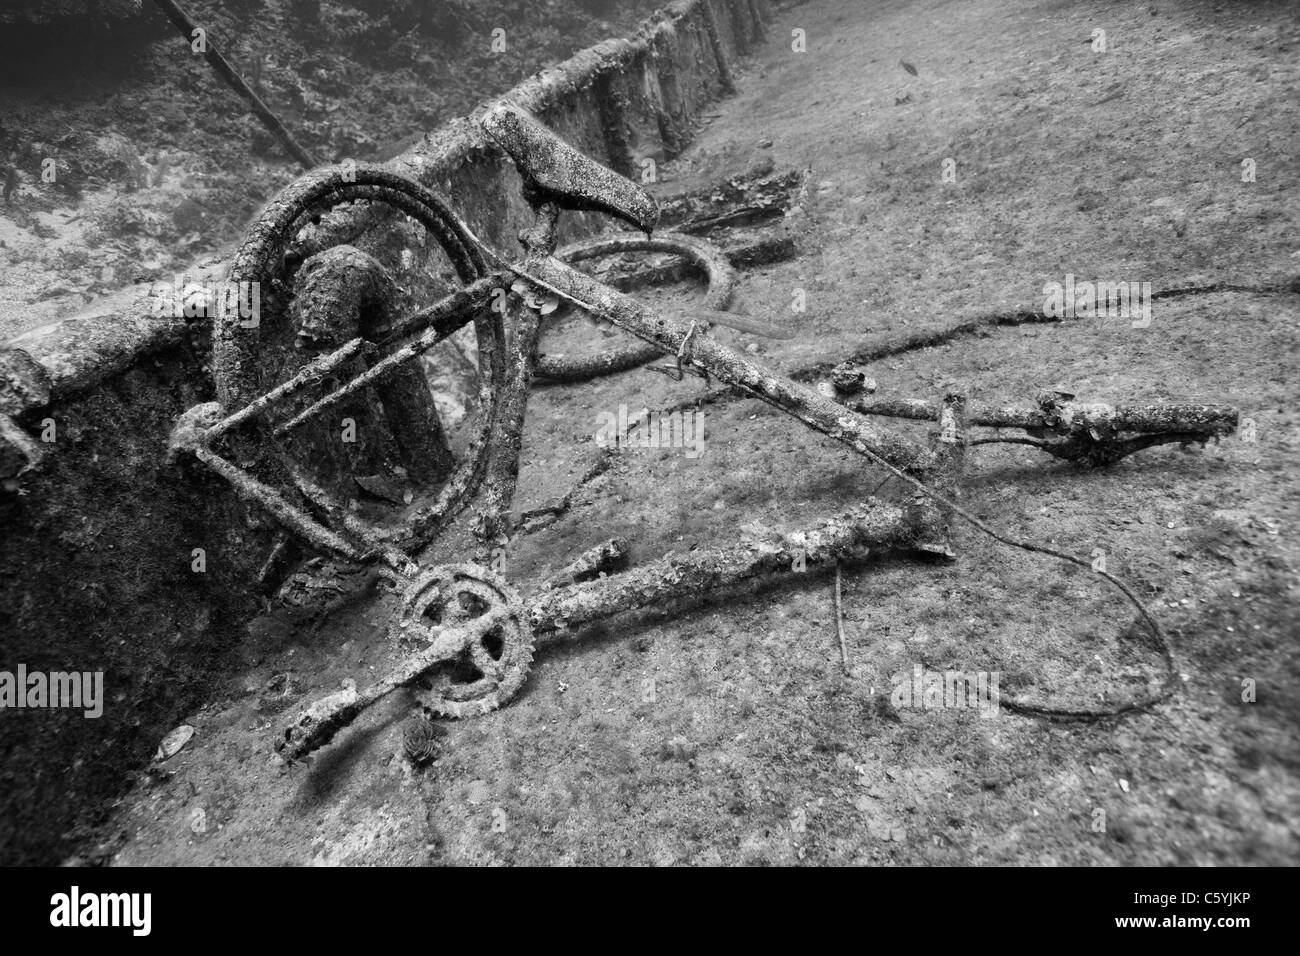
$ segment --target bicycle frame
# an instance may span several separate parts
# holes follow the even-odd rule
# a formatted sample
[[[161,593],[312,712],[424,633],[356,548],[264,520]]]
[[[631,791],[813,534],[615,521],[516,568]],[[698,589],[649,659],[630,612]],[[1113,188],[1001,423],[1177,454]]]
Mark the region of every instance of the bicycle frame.
[[[173,437],[174,450],[188,450],[246,498],[265,506],[277,520],[314,545],[356,562],[378,558],[395,571],[407,571],[411,552],[428,543],[418,536],[403,549],[386,542],[384,533],[350,514],[343,504],[300,474],[294,476],[300,490],[365,546],[360,547],[289,502],[282,494],[223,457],[214,448],[220,438],[258,419],[270,418],[275,408],[360,356],[372,357],[389,350],[366,370],[273,427],[272,438],[282,438],[357,392],[374,385],[470,324],[477,310],[490,307],[494,296],[520,279],[554,294],[648,342],[708,376],[744,390],[860,453],[871,453],[919,477],[932,473],[937,463],[934,453],[796,382],[775,375],[740,354],[704,336],[672,316],[661,314],[564,263],[554,255],[559,209],[550,203],[538,206],[535,226],[521,235],[527,252],[522,262],[504,263],[499,255],[480,242],[480,250],[503,266],[402,321],[385,340],[373,343],[358,337],[309,363],[295,375],[232,414],[214,420],[211,406],[193,408]],[[507,386],[494,422],[488,456],[487,541],[504,534],[501,515],[510,508],[518,466],[518,431],[523,423],[541,319],[526,309],[522,310],[508,367]]]
[[[432,600],[430,591],[453,580],[456,566],[467,587],[491,588],[510,613],[492,613],[475,623],[426,632],[430,645],[362,695],[320,702],[285,734],[290,754],[301,755],[321,745],[365,707],[448,656],[469,650],[484,662],[483,674],[507,675],[498,688],[484,675],[466,699],[442,701],[448,714],[483,713],[516,691],[531,658],[533,634],[564,629],[671,596],[681,597],[740,582],[759,573],[802,570],[802,561],[833,562],[880,547],[951,555],[949,525],[965,460],[967,414],[964,395],[947,395],[939,405],[881,409],[859,401],[850,406],[768,370],[699,331],[698,326],[661,313],[567,265],[555,253],[559,205],[547,199],[535,202],[536,222],[519,236],[526,252],[521,261],[507,261],[480,240],[440,201],[412,185],[409,192],[437,207],[440,225],[476,264],[476,278],[443,299],[401,320],[380,342],[354,337],[230,414],[215,402],[191,408],[172,431],[171,453],[187,452],[312,545],[355,562],[380,562],[405,592],[405,605]],[[745,543],[683,557],[670,556],[623,573],[586,581],[576,577],[534,594],[526,609],[505,582],[466,564],[422,571],[414,557],[439,532],[447,486],[435,503],[416,511],[404,541],[356,516],[281,452],[275,453],[301,495],[326,516],[327,524],[294,505],[281,493],[222,456],[214,447],[224,436],[258,419],[270,419],[277,407],[360,357],[374,362],[288,419],[270,425],[271,440],[282,438],[359,391],[376,384],[474,321],[519,281],[559,297],[676,358],[678,366],[721,381],[775,407],[905,479],[921,493],[903,507],[869,498],[859,507],[804,530],[780,536],[779,543]],[[519,468],[522,432],[542,325],[540,309],[519,308],[504,370],[493,364],[492,383],[501,389],[484,408],[483,441],[471,465],[484,486],[475,561],[484,566],[512,535],[509,519]],[[941,426],[927,446],[874,423],[871,413],[931,418]],[[1048,432],[1064,418],[1064,432],[1090,424],[1098,406],[1086,406],[1076,423],[1073,404],[1043,404],[1031,427]],[[1200,429],[1172,433],[1181,441],[1226,433],[1237,423],[1235,410],[1198,405]],[[483,636],[509,619],[515,656],[500,666],[483,657]],[[377,172],[362,189],[395,189],[392,174]],[[325,179],[302,187],[302,193],[328,195],[332,184]],[[1175,425],[1174,418],[1146,408],[1138,417]],[[236,353],[232,364],[247,377],[247,353]],[[289,229],[294,217],[278,213],[280,228]],[[1107,575],[1140,608],[1125,586]],[[1051,549],[1028,547],[1075,561]]]
[[[509,262],[475,237],[479,252],[501,267],[399,322],[385,339],[374,343],[358,337],[314,360],[292,377],[229,416],[213,420],[208,405],[193,409],[173,440],[174,450],[186,449],[227,480],[242,496],[263,505],[282,523],[315,546],[355,561],[378,558],[396,572],[409,570],[411,554],[428,543],[430,535],[417,533],[400,549],[389,543],[381,530],[363,522],[300,473],[294,479],[303,493],[363,544],[362,548],[288,502],[280,493],[218,454],[213,447],[220,438],[256,419],[270,417],[275,406],[308,389],[355,358],[389,350],[370,367],[273,428],[272,438],[281,439],[347,398],[375,384],[467,326],[477,312],[521,279],[621,328],[705,376],[739,388],[865,456],[881,460],[923,480],[933,475],[942,463],[935,451],[874,423],[860,401],[857,411],[791,379],[778,376],[673,317],[656,311],[565,263],[554,254],[559,210],[552,202],[537,205],[535,224],[520,235],[526,251],[522,261]],[[541,323],[531,310],[523,309],[508,364],[507,386],[491,429],[486,524],[480,537],[489,542],[508,536],[503,517],[511,506],[518,469],[519,443]],[[1219,429],[1235,426],[1235,411],[1217,408]],[[411,524],[419,528],[422,514],[417,512]],[[903,414],[892,407],[883,414]],[[934,408],[923,417],[936,418]]]

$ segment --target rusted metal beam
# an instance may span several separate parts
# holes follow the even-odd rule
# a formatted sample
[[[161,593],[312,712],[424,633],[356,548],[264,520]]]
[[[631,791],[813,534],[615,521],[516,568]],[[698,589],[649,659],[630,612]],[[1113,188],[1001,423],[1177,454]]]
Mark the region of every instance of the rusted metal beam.
[[[213,442],[225,434],[268,412],[278,404],[305,388],[318,384],[321,380],[374,346],[358,336],[332,352],[320,356],[308,363],[291,378],[219,422],[207,432],[207,441]]]

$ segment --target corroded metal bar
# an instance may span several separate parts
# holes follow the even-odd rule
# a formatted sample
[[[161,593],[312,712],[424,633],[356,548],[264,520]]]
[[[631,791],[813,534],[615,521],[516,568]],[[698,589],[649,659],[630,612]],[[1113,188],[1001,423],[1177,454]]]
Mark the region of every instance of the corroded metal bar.
[[[487,473],[484,483],[484,502],[480,513],[482,519],[477,531],[482,551],[478,557],[483,561],[490,560],[491,552],[508,541],[510,529],[509,514],[517,485],[523,430],[541,324],[541,313],[530,308],[523,308],[515,327],[515,339],[507,370],[506,387],[498,405],[496,420],[489,442]]]
[[[968,419],[970,425],[999,428],[1040,429],[1067,434],[1086,430],[1101,421],[1114,430],[1155,433],[1201,431],[1224,434],[1234,431],[1239,421],[1239,411],[1231,406],[1188,403],[1181,404],[1104,406],[1066,401],[1048,412],[1041,408],[1000,407],[976,403],[970,405]],[[862,414],[932,421],[939,416],[940,404],[927,400],[853,398],[845,405]]]
[[[490,561],[494,551],[508,543],[511,531],[510,512],[517,485],[524,424],[541,329],[541,310],[527,307],[520,311],[507,364],[503,393],[498,402],[492,431],[488,439],[484,502],[475,531],[479,542],[477,560],[484,565]],[[555,253],[560,206],[557,202],[547,201],[534,204],[535,220],[533,227],[520,233],[520,240],[526,250],[526,262],[530,265]]]
[[[311,519],[284,499],[278,491],[248,474],[203,445],[199,444],[192,447],[192,452],[200,462],[227,480],[240,496],[267,509],[275,519],[321,550],[332,552],[358,562],[366,560],[368,555],[339,535]]]
[[[917,525],[917,516],[906,510],[870,498],[863,506],[804,530],[784,534],[774,533],[767,539],[744,542],[728,548],[702,550],[664,558],[621,574],[538,593],[529,601],[528,620],[535,633],[553,632],[668,599],[694,599],[713,589],[733,585],[764,573],[791,572],[797,567],[861,556],[863,548],[907,548],[927,530]]]
[[[332,352],[321,356],[311,361],[292,377],[213,426],[206,434],[205,440],[211,442],[272,408],[280,402],[305,388],[318,383],[321,379],[365,351],[369,343],[358,336]]]
[[[622,72],[608,71],[597,75],[593,82],[595,97],[605,149],[605,153],[609,167],[619,174],[632,179],[636,174],[635,162],[628,140],[625,116],[627,104],[626,95],[619,87],[625,76]]]
[[[812,565],[863,557],[872,548],[907,547],[928,529],[918,527],[911,511],[869,499],[863,506],[804,530],[785,534],[775,532],[726,548],[675,555],[619,575],[547,590],[545,585],[528,603],[526,619],[534,633],[554,632],[663,600],[699,597],[711,589],[733,585],[764,573],[797,573]],[[367,708],[438,663],[449,659],[505,622],[516,612],[508,605],[492,609],[463,627],[438,629],[430,645],[413,654],[364,691],[347,690],[315,702],[290,725],[276,747],[286,759],[300,758],[323,746]],[[621,558],[620,543],[612,540],[588,552],[594,566]]]
[[[530,533],[552,523],[569,510],[577,493],[593,480],[606,472],[615,461],[617,453],[614,447],[608,446],[600,451],[592,463],[566,493],[544,505],[523,511],[515,530]]]
[[[291,314],[299,343],[317,349],[335,346],[357,335],[373,343],[389,336],[397,311],[398,286],[385,266],[373,256],[351,245],[343,244],[320,251],[307,258],[294,276]],[[375,391],[396,451],[410,478],[419,486],[442,481],[456,466],[423,370],[412,362],[393,372]]]
[[[508,289],[513,275],[504,271],[497,271],[487,275],[420,310],[395,322],[391,332],[380,343],[398,341],[429,328],[441,329],[448,335],[453,334],[466,324],[464,317],[466,313],[471,314],[488,304],[495,289]]]
[[[747,30],[747,22],[751,12],[748,5],[747,0],[726,0],[726,6],[732,29],[731,32],[737,55],[741,57],[747,56],[750,52],[752,27]]]
[[[764,20],[764,14],[757,0],[748,0],[748,6],[750,11],[754,41],[760,45],[766,42],[767,38],[767,32]]]
[[[783,410],[813,428],[862,453],[870,452],[905,470],[925,472],[935,464],[933,453],[906,437],[881,428],[857,414],[845,414],[845,408],[808,387],[777,375],[708,338],[691,336],[683,362]],[[655,345],[670,356],[679,354],[689,330],[674,317],[659,313],[550,257],[530,265],[526,278]]]

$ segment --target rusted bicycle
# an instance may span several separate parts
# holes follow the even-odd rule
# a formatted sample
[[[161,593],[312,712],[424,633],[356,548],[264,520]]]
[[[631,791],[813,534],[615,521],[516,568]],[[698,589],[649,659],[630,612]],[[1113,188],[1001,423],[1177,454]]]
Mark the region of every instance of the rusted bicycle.
[[[285,729],[277,744],[290,758],[316,750],[369,705],[399,686],[411,685],[428,711],[457,718],[485,713],[510,699],[525,682],[537,634],[583,623],[665,597],[696,593],[804,563],[833,562],[875,547],[947,552],[947,520],[955,513],[1005,541],[1083,564],[1080,559],[1005,538],[962,511],[953,500],[962,471],[968,423],[1026,429],[1054,455],[1103,461],[1164,441],[1205,441],[1235,428],[1236,411],[1222,406],[1157,406],[1122,408],[1076,403],[1070,395],[1049,394],[1028,410],[968,408],[960,394],[936,402],[882,403],[830,395],[773,373],[708,334],[715,322],[780,335],[779,330],[725,312],[734,279],[724,257],[708,244],[685,236],[655,235],[657,204],[641,187],[583,155],[511,103],[499,103],[482,117],[482,126],[518,168],[535,223],[520,235],[523,259],[511,262],[481,242],[442,198],[420,184],[378,166],[347,164],[320,169],[288,186],[255,221],[231,263],[230,281],[264,283],[263,301],[274,322],[224,315],[215,322],[213,363],[217,400],[189,409],[174,429],[170,449],[220,476],[282,529],[315,550],[378,570],[398,594],[392,634],[408,650],[401,666],[371,686],[320,700]],[[492,552],[510,538],[509,513],[518,474],[521,433],[545,315],[557,303],[569,304],[628,333],[641,343],[607,370],[665,355],[669,372],[705,375],[757,397],[895,474],[914,487],[915,499],[902,507],[870,498],[851,512],[772,539],[694,553],[589,581],[578,575],[524,598],[489,565]],[[411,500],[399,522],[378,525],[351,511],[317,466],[338,455],[322,435],[322,421],[342,419],[363,400],[377,407],[409,473],[422,479],[430,500]],[[392,280],[374,257],[347,244],[350,234],[331,232],[330,211],[357,204],[392,207],[424,231],[450,263],[452,291],[399,316]],[[682,317],[662,313],[574,268],[565,260],[631,250],[664,251],[692,258],[711,283],[705,302]],[[430,399],[419,361],[466,329],[473,329],[479,406],[462,455],[454,455]],[[421,567],[416,557],[479,495],[476,563]],[[636,231],[557,254],[557,224],[562,209],[605,213]],[[940,425],[929,445],[876,424],[879,414],[928,419]],[[1100,571],[1134,603],[1158,635],[1158,627],[1123,583]],[[1169,688],[1130,704],[1145,707]],[[512,329],[502,320],[514,302]]]

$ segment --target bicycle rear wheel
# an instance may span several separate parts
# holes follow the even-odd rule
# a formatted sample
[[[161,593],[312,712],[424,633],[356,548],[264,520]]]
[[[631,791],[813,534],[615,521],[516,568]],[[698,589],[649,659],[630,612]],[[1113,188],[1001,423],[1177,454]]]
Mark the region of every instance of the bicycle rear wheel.
[[[226,275],[231,284],[258,283],[261,308],[255,319],[225,312],[214,320],[213,371],[218,401],[229,414],[253,401],[290,377],[305,361],[301,347],[305,334],[320,335],[319,321],[309,329],[302,316],[319,317],[321,288],[337,292],[355,314],[341,320],[349,335],[381,340],[385,329],[397,323],[384,297],[397,295],[396,274],[423,296],[436,297],[489,275],[486,257],[473,235],[442,199],[421,184],[378,166],[348,163],[316,170],[284,188],[251,223]],[[461,458],[437,475],[442,484],[434,501],[407,517],[408,532],[397,536],[409,552],[431,539],[471,498],[484,474],[490,429],[505,376],[503,324],[500,313],[480,307],[473,316],[477,415]],[[438,420],[420,362],[414,362],[381,388],[383,430],[407,432],[387,436],[388,449],[429,445],[428,437],[417,430]],[[277,454],[294,448],[314,466],[355,467],[356,451],[350,452],[351,466],[342,466],[335,446],[299,434],[286,439],[286,450],[264,444],[276,441],[262,428],[254,441],[245,445],[245,458],[273,469]],[[362,280],[384,290],[344,290],[343,285]],[[331,217],[332,211],[363,201],[370,207]],[[423,235],[413,237],[409,220],[391,215],[393,209],[423,228]],[[409,406],[426,403],[424,414]],[[435,275],[432,262],[444,256]]]

